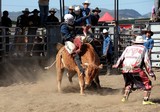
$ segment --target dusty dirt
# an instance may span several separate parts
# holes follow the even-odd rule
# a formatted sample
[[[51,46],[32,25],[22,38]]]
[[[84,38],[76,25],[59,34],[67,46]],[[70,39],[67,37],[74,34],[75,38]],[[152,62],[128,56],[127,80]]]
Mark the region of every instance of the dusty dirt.
[[[79,93],[79,87],[78,80],[76,76],[73,79],[73,85],[70,84],[66,76],[64,75],[62,83],[62,87],[63,93],[57,93],[56,75],[53,69],[48,71],[41,71],[43,70],[38,71],[38,75],[31,74],[26,70],[25,76],[23,76],[25,69],[21,68],[13,73],[14,75],[7,76],[0,81],[1,86],[0,89],[0,112],[160,112],[160,84],[160,73],[156,73],[157,77],[157,81],[153,81],[153,85],[154,87],[152,92],[151,99],[157,103],[156,105],[152,105],[146,106],[142,105],[143,91],[140,90],[132,92],[127,103],[121,103],[122,94],[121,92],[124,85],[122,75],[112,75],[108,76],[104,75],[101,75],[100,78],[102,89],[98,90],[85,90],[86,95],[82,97]],[[20,72],[21,69],[24,72]]]

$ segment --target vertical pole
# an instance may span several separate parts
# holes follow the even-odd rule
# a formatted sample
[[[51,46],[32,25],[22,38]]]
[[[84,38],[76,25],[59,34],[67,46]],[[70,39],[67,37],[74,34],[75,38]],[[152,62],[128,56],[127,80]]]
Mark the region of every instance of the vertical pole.
[[[117,25],[118,21],[118,8],[117,10],[118,6],[118,0],[114,0],[114,14],[115,20],[114,33],[114,51],[115,61],[117,61],[118,57],[118,32],[119,34],[118,29],[118,23]]]
[[[117,0],[114,0],[114,17],[115,21],[117,17],[115,16],[117,16],[116,11],[117,13],[116,9],[117,11],[116,3],[117,5]]]
[[[64,0],[62,0],[63,4],[62,9],[63,14],[62,17],[63,15],[62,20],[63,22],[64,20],[63,18],[65,14],[65,5]]]
[[[0,24],[1,22],[2,11],[1,7],[2,9],[2,1],[0,0]]]
[[[119,15],[118,10],[119,12],[118,5],[118,0],[116,0],[115,6],[116,8],[115,7],[116,11],[116,15],[115,13],[116,17],[115,24],[116,22],[115,31],[115,47],[114,45],[115,49],[115,59],[117,60],[119,55],[119,51],[118,48],[119,44],[118,46],[119,40],[119,27],[118,22],[119,24],[118,20],[119,22],[118,17],[119,16],[118,13]]]
[[[119,24],[119,0],[117,0],[117,7],[116,5],[117,9],[117,14],[116,12],[117,16],[117,21],[116,19],[117,23],[117,27]],[[118,32],[118,34],[119,34],[119,33]]]
[[[64,0],[62,0],[63,2],[63,17],[65,14],[65,5]]]
[[[117,35],[116,33],[117,37],[117,59],[119,56],[119,45],[120,37],[120,33],[119,20],[119,0],[117,0],[117,18],[116,23],[117,21],[116,27],[116,31]]]
[[[61,23],[62,21],[62,4],[61,0],[60,1],[60,13]]]

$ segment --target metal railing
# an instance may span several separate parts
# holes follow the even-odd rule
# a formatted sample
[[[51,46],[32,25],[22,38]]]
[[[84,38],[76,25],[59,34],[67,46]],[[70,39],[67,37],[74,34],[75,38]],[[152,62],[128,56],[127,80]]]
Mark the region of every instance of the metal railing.
[[[59,25],[49,25],[45,28],[38,28],[34,27],[26,28],[24,32],[23,30],[23,34],[19,34],[17,31],[21,28],[15,27],[13,27],[9,28],[9,31],[11,32],[6,32],[8,28],[8,27],[0,27],[0,56],[1,62],[4,62],[6,58],[7,59],[21,59],[23,60],[24,58],[35,59],[41,58],[41,59],[50,57],[56,54],[56,43],[61,42],[60,27]],[[132,35],[128,34],[120,34],[118,38],[118,43],[115,45],[114,40],[115,37],[114,32],[109,32],[109,34],[113,42],[114,46],[117,46],[118,46],[118,52],[117,52],[112,51],[114,52],[113,58],[115,54],[116,52],[117,54],[119,57],[121,54],[128,45],[129,47],[132,43],[133,38]],[[110,26],[96,26],[92,27],[94,38],[95,38],[100,42],[97,42],[96,46],[101,55],[102,53],[102,51],[103,39],[99,39],[102,37],[102,33],[103,29],[107,29],[111,28],[114,29],[114,26],[112,25]],[[28,31],[32,31],[29,29],[33,29],[35,28],[36,30],[37,31],[32,33]],[[40,40],[43,40],[39,43],[37,42],[36,38],[40,38]],[[35,48],[39,46],[41,46],[41,49],[37,49]],[[160,52],[152,52],[152,54],[157,54]],[[81,29],[82,27],[78,26],[80,27],[76,27],[76,29]],[[6,41],[6,38],[9,38],[9,42]],[[28,41],[32,38],[34,39],[32,41]],[[160,33],[160,32],[155,32],[155,34],[156,34]],[[160,47],[157,45],[153,46],[156,47]],[[154,42],[156,43],[160,43],[160,42]],[[158,37],[157,40],[160,40]],[[19,39],[18,41],[15,39]]]
[[[60,41],[61,39],[59,36],[59,31],[57,31],[57,29],[59,30],[59,26],[53,25],[55,26],[49,26],[49,24],[46,28],[28,27],[23,29],[18,27],[14,27],[8,28],[10,27],[0,27],[0,62],[3,62],[7,59],[21,59],[28,58],[32,59],[37,58],[46,58],[50,57],[51,53],[51,51],[55,51],[55,49],[54,44]]]

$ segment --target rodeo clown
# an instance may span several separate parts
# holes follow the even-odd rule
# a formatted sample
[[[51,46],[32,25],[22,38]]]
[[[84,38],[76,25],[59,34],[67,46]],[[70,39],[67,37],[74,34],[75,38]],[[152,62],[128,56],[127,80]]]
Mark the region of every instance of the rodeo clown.
[[[135,40],[134,42],[133,40],[133,45],[131,46],[126,47],[126,48],[120,57],[115,65],[113,65],[113,68],[117,68],[121,66],[122,66],[122,71],[125,83],[125,89],[124,96],[122,100],[122,102],[128,101],[127,100],[131,91],[132,84],[134,84],[139,88],[143,89],[144,91],[144,98],[142,104],[145,105],[149,105],[156,104],[150,101],[149,101],[152,85],[151,86],[151,81],[148,77],[147,74],[156,80],[156,77],[154,73],[151,68],[151,65],[150,60],[148,56],[148,52],[144,45],[143,47],[144,40],[142,36],[137,36]],[[145,71],[146,69],[147,73],[146,75]],[[144,67],[145,69],[145,70],[143,69]]]
[[[65,47],[67,50],[69,54],[74,54],[73,57],[74,55],[74,60],[78,67],[82,75],[84,75],[84,70],[82,66],[81,65],[81,61],[79,55],[79,54],[81,51],[81,47],[83,43],[82,40],[84,39],[80,38],[75,38],[76,36],[76,32],[75,28],[76,24],[77,26],[81,24],[84,20],[86,20],[89,16],[82,17],[76,20],[75,21],[73,15],[69,14],[65,14],[64,18],[65,22],[64,22],[59,26],[61,26],[60,29],[62,37],[62,42],[65,46]]]

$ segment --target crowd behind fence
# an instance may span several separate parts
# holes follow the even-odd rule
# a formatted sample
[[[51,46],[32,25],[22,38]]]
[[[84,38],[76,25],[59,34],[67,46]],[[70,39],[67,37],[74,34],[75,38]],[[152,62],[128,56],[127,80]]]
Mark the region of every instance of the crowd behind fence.
[[[61,42],[60,27],[59,25],[48,25],[48,26],[44,28],[37,28],[36,34],[34,35],[32,35],[28,34],[28,29],[30,28],[26,28],[25,31],[24,35],[21,35],[17,33],[16,32],[18,28],[19,27],[12,27],[8,29],[11,29],[7,33],[5,29],[8,27],[0,27],[0,58],[2,63],[5,59],[18,59],[31,58],[29,59],[38,58],[47,58],[56,54],[56,43]],[[119,53],[118,54],[119,57],[123,51],[126,47],[126,46],[130,46],[132,44],[133,36],[129,33],[128,32],[130,32],[128,29],[127,33],[126,34],[126,30],[124,34],[122,31],[119,35],[118,40],[118,42],[116,46],[118,46],[118,52],[116,52],[113,53],[113,58],[115,54],[115,53]],[[94,38],[99,41],[96,41],[96,46],[101,55],[102,53],[102,49],[103,39],[101,38],[103,29],[107,29],[111,28],[114,29],[114,26],[110,25],[112,26],[107,25],[109,26],[96,26],[92,27],[92,29],[94,32]],[[109,35],[111,38],[114,45],[115,34],[114,36],[114,31],[112,32],[110,32]],[[29,42],[28,39],[32,37],[34,37],[34,42]],[[76,27],[77,30],[81,29],[81,27]],[[5,39],[9,37],[9,41]],[[158,52],[153,52],[153,54],[156,54]],[[153,47],[157,47],[157,43],[156,45]],[[155,32],[155,34],[158,33],[160,32]],[[159,40],[159,38],[156,39]],[[31,46],[31,48],[28,47]]]
[[[1,53],[1,58],[5,59],[5,57],[7,57],[12,59],[19,58],[17,59],[24,58],[32,58],[37,57],[43,58],[48,56],[52,54],[52,52],[56,52],[53,50],[55,50],[54,45],[59,42],[61,42],[60,27],[59,25],[49,25],[45,28],[37,28],[36,34],[34,35],[32,35],[28,34],[28,29],[30,28],[25,28],[25,30],[24,35],[23,35],[16,33],[19,29],[18,27],[12,27],[8,29],[11,29],[7,33],[5,29],[8,27],[0,27],[0,32],[1,30],[0,37],[0,45],[1,43],[0,50],[2,54]],[[112,26],[98,26],[92,27],[92,28],[94,32],[94,38],[99,42],[101,43],[96,45],[99,50],[101,53],[103,41],[104,40],[100,37],[102,36],[102,31],[104,28],[107,29],[111,28],[114,30],[114,26],[110,25]],[[112,39],[113,42],[114,40],[114,31],[109,33],[109,35]],[[29,38],[31,38],[34,37],[34,42],[28,42]],[[122,37],[124,37],[130,39],[130,35],[124,35],[123,33]],[[119,41],[118,46],[126,47],[124,46],[127,44],[121,44]],[[9,42],[6,41],[6,38],[9,38]],[[121,39],[126,42],[125,43],[127,42],[126,39]],[[32,46],[31,47],[28,51],[28,46]],[[80,27],[77,27],[77,29],[80,29]],[[40,41],[36,40],[38,39],[42,41]],[[40,47],[42,48],[39,48]]]

